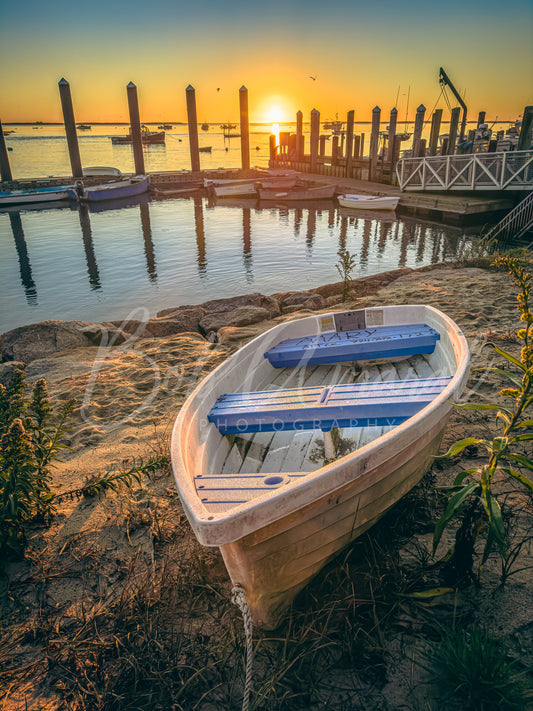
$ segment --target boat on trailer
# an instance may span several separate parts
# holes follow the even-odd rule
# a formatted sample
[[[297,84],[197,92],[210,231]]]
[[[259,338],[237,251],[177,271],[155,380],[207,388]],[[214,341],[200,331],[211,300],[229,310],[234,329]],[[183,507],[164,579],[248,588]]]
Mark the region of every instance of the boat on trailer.
[[[446,315],[428,305],[378,307],[346,312],[320,314],[280,324],[245,345],[204,379],[185,402],[175,422],[171,444],[172,465],[179,495],[192,528],[201,545],[219,547],[232,582],[243,586],[254,623],[268,630],[279,625],[297,593],[342,549],[369,528],[423,477],[437,452],[454,402],[459,399],[468,378],[469,358],[467,342],[457,325]]]
[[[352,209],[377,210],[395,210],[399,202],[399,197],[385,196],[376,196],[361,194],[342,194],[337,197],[340,206]]]

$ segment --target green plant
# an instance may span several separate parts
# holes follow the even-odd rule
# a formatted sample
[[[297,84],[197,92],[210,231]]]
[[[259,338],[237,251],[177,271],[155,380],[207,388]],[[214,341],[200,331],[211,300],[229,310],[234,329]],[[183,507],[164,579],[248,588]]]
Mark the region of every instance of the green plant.
[[[349,295],[353,270],[355,266],[355,255],[351,255],[348,250],[342,250],[338,252],[339,259],[336,265],[337,270],[343,282],[343,288],[342,297],[343,301],[346,301]]]
[[[66,446],[60,441],[68,431],[67,426],[76,403],[72,399],[55,410],[50,403],[44,378],[35,383],[30,400],[26,396],[25,372],[16,369],[7,387],[0,385],[0,550],[4,549],[17,556],[22,555],[27,544],[23,525],[31,520],[49,515],[54,511],[54,495],[50,487],[50,468],[58,452]]]
[[[510,659],[508,651],[502,644],[485,630],[479,628],[475,628],[467,632],[447,631],[435,647],[430,656],[433,678],[439,688],[441,700],[458,702],[458,707],[464,711],[518,711],[526,708],[531,698],[531,689],[527,686],[524,670],[520,670],[519,661]]]
[[[533,419],[528,419],[527,413],[533,402],[533,314],[531,310],[531,277],[515,257],[496,257],[495,266],[500,269],[506,268],[515,279],[515,284],[520,288],[518,309],[525,326],[516,333],[522,345],[519,359],[491,343],[493,349],[508,362],[510,370],[490,367],[489,371],[495,373],[509,381],[513,386],[501,389],[500,395],[510,400],[511,404],[507,406],[491,403],[467,403],[456,406],[460,408],[496,412],[496,421],[502,433],[491,441],[474,437],[466,438],[452,445],[442,458],[451,458],[463,452],[467,447],[475,446],[486,449],[488,460],[480,466],[461,471],[448,491],[452,494],[446,508],[435,527],[433,545],[434,553],[444,531],[455,515],[462,514],[462,521],[456,536],[456,543],[452,557],[457,571],[461,571],[463,577],[472,577],[472,561],[475,542],[485,532],[485,544],[481,565],[485,563],[495,545],[504,561],[508,558],[508,535],[505,529],[500,500],[503,494],[501,486],[497,492],[493,485],[495,476],[520,484],[529,494],[533,493],[533,484],[529,472],[533,472],[533,461],[521,451],[522,446],[533,439]]]

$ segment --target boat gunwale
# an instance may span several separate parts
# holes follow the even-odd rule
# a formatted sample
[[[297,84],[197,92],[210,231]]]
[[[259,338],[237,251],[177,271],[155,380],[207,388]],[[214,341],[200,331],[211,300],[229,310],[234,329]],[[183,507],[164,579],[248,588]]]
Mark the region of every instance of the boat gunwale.
[[[218,546],[237,541],[247,534],[278,520],[318,499],[332,494],[346,484],[374,470],[401,451],[411,446],[450,413],[454,394],[463,392],[469,372],[469,354],[467,341],[461,330],[449,316],[429,305],[417,304],[413,305],[389,305],[382,307],[368,307],[366,311],[393,309],[407,310],[414,308],[430,312],[444,327],[455,356],[455,370],[449,384],[433,401],[406,421],[372,441],[299,479],[272,490],[263,492],[249,501],[237,505],[222,513],[211,512],[202,503],[196,490],[193,476],[189,472],[182,454],[189,436],[190,427],[194,426],[198,408],[203,406],[203,402],[198,403],[198,396],[209,381],[217,379],[224,370],[229,369],[242,357],[244,349],[253,357],[257,344],[294,322],[286,321],[259,335],[227,359],[200,381],[182,407],[174,424],[171,441],[171,457],[176,483],[182,504],[197,538],[203,545]],[[337,311],[302,318],[298,321],[318,324],[318,319],[334,315]],[[425,425],[423,432],[417,427],[422,421]]]

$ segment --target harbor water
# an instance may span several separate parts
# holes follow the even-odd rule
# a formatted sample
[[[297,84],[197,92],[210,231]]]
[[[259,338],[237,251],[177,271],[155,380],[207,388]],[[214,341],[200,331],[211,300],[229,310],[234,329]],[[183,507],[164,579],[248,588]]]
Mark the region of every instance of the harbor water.
[[[253,200],[211,202],[201,196],[155,200],[145,195],[124,202],[110,201],[94,207],[65,202],[38,208],[32,206],[0,210],[0,332],[47,319],[73,319],[97,321],[150,317],[165,308],[254,292],[266,294],[292,290],[303,290],[341,280],[337,271],[338,251],[346,249],[356,257],[353,279],[401,267],[418,267],[456,257],[470,248],[473,238],[462,229],[386,213],[356,212],[340,208],[334,200],[291,206],[272,204],[266,206]],[[62,126],[33,129],[27,126],[7,137],[14,178],[69,174],[68,154]],[[112,145],[108,133],[95,126],[91,136],[79,136],[83,165],[110,165],[129,172],[133,162],[131,145]],[[168,133],[166,146],[151,146],[144,152],[148,172],[190,168],[184,125]],[[200,145],[213,145],[212,154],[201,154],[202,168],[239,167],[241,142],[211,131],[202,136]],[[269,126],[251,136],[250,147],[258,146],[256,165],[267,166]]]

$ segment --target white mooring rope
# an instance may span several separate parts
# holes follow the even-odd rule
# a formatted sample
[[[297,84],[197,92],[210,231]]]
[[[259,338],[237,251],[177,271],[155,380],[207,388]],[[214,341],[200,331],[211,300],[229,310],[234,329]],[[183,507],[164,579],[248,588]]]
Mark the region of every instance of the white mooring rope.
[[[243,617],[246,642],[246,666],[245,683],[243,699],[242,711],[249,711],[250,696],[252,691],[253,645],[253,630],[251,617],[244,589],[238,582],[232,589],[232,595],[231,599],[233,603],[239,607]]]

